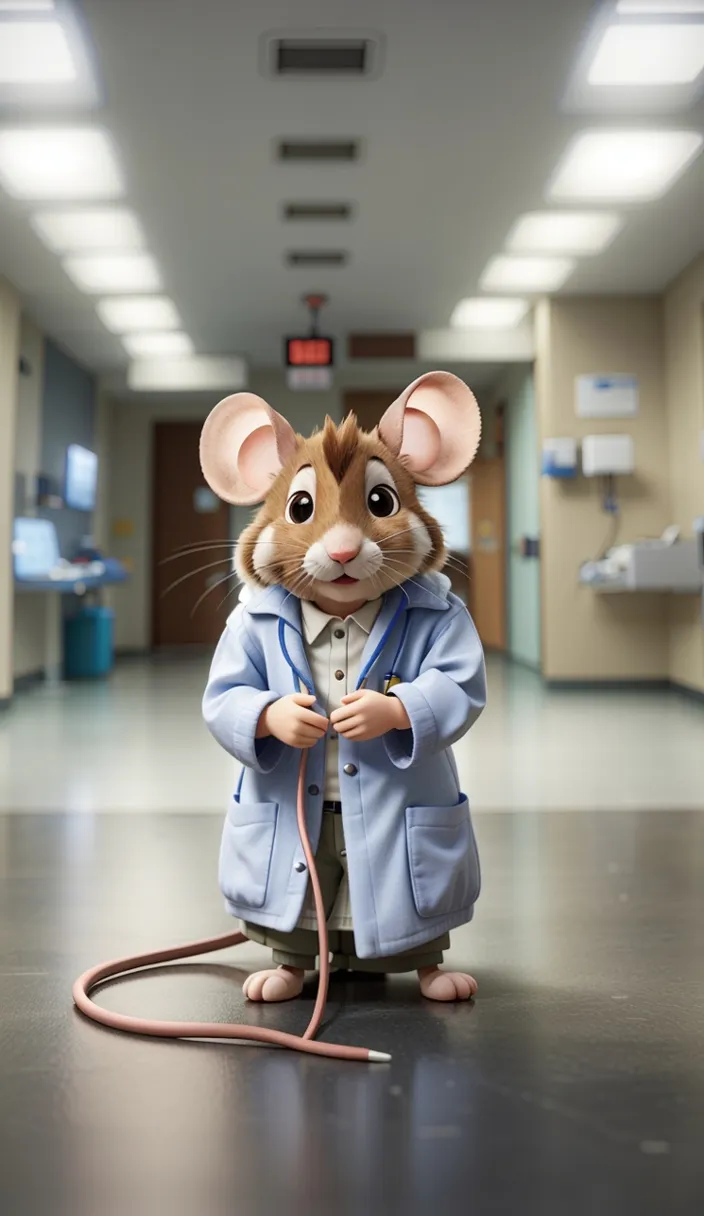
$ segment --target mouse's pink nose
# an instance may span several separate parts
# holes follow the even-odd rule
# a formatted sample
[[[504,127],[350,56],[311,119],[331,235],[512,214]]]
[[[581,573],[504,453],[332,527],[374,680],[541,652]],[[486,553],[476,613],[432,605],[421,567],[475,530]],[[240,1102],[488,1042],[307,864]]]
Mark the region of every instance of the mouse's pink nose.
[[[327,551],[330,558],[342,564],[344,564],[352,560],[359,554],[361,546],[354,548],[346,548],[328,549]]]

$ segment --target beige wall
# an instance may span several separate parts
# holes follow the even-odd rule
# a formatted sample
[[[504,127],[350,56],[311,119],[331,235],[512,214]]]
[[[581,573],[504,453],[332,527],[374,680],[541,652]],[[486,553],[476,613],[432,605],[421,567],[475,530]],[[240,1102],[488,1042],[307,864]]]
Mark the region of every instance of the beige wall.
[[[666,294],[664,304],[665,373],[668,422],[672,512],[672,521],[680,525],[684,534],[691,537],[693,519],[704,514],[704,455],[701,446],[704,429],[704,255],[684,272]],[[669,659],[671,679],[704,693],[704,626],[701,602],[695,597],[673,597],[669,610]]]
[[[0,702],[11,696],[13,687],[13,635],[14,595],[11,550],[12,531],[14,511],[14,475],[16,407],[17,401],[20,328],[20,311],[19,300],[13,288],[4,280],[0,280]]]
[[[620,539],[627,541],[659,534],[671,520],[667,412],[665,407],[662,349],[662,303],[654,297],[543,300],[537,311],[536,395],[540,438],[566,436],[582,437],[590,433],[632,433],[635,443],[636,475],[618,480],[622,514]],[[600,553],[610,520],[600,509],[599,485],[580,476],[571,483],[541,478],[543,673],[551,680],[658,679],[670,675],[666,597],[643,595],[601,595],[578,584],[579,565]],[[574,377],[580,374],[634,373],[640,384],[640,411],[634,419],[577,419],[574,406]]]

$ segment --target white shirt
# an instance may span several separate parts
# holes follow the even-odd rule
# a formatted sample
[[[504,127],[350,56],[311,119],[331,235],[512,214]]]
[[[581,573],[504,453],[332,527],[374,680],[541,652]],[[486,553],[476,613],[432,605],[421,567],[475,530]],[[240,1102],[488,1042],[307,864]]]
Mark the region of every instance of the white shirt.
[[[381,605],[380,598],[365,603],[359,610],[345,618],[330,616],[310,601],[301,601],[304,642],[318,700],[328,716],[335,709],[340,707],[343,697],[355,690],[359,676],[363,651]],[[340,801],[338,760],[339,738],[334,728],[330,727],[326,741],[324,800]]]

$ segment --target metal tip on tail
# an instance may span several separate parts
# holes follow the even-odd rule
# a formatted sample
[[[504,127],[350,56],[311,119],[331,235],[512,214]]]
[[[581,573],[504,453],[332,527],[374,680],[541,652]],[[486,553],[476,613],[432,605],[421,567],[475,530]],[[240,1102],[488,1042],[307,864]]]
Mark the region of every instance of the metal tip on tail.
[[[390,1054],[369,1049],[368,1056],[370,1062],[390,1062],[392,1058]]]

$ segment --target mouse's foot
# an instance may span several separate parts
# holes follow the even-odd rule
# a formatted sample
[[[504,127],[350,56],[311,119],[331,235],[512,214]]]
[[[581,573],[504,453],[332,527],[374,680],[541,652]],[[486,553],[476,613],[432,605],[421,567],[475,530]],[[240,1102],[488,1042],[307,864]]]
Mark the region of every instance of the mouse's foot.
[[[476,980],[471,976],[465,973],[450,971],[443,971],[437,966],[421,968],[418,973],[422,995],[431,1000],[450,1002],[464,1000],[468,1000],[474,996],[478,987]]]
[[[270,969],[257,972],[248,976],[243,985],[243,993],[248,1000],[259,1002],[281,1002],[298,997],[301,993],[303,988],[305,972],[301,969],[283,966],[276,969]]]

